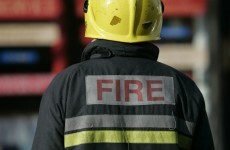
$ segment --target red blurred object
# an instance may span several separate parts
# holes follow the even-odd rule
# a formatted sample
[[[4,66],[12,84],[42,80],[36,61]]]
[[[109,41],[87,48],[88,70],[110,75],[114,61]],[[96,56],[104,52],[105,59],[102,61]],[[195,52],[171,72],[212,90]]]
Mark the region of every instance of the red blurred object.
[[[61,14],[63,9],[62,6],[63,6],[61,0],[0,0],[0,20],[50,20],[57,19]]]
[[[52,55],[52,67],[50,72],[46,72],[26,73],[22,74],[17,73],[11,74],[10,73],[4,74],[0,74],[0,97],[3,96],[33,96],[42,95],[56,74],[63,70],[68,65],[65,48],[65,39],[62,35],[59,40],[51,47]]]
[[[165,8],[164,16],[197,16],[204,15],[206,13],[207,7],[207,0],[162,0],[164,4]]]
[[[52,56],[53,60],[52,65],[52,73],[56,73],[60,72],[65,68],[66,68],[68,64],[67,55],[65,49],[66,51],[66,44],[65,46],[66,40],[66,39],[63,34],[63,36],[61,36],[59,40],[56,42],[52,48]]]
[[[90,43],[93,39],[91,38],[86,38],[85,35],[85,26],[86,25],[82,24],[79,29],[80,31],[79,30],[80,36],[80,40],[81,44],[86,45]]]
[[[80,17],[78,18],[83,18],[84,16],[83,8],[84,4],[84,1],[86,0],[75,0],[75,7],[76,5],[75,10],[76,16]]]
[[[0,96],[14,96],[33,95],[42,95],[45,90],[50,83],[53,78],[54,78],[55,74],[26,74],[22,75],[18,74],[14,75],[8,74],[4,74],[6,75],[0,75]]]

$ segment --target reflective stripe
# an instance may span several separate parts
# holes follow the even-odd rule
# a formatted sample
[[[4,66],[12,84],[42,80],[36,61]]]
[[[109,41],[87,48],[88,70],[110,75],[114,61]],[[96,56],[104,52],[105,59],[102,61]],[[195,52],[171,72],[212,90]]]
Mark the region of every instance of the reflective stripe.
[[[194,123],[193,123],[179,119],[173,116],[157,115],[87,115],[85,116],[81,116],[73,118],[66,119],[65,124],[65,132],[73,131],[77,130],[95,128],[160,128],[173,129],[177,129],[181,132],[185,134],[192,135],[193,131]]]
[[[76,146],[83,144],[96,143],[116,143],[145,144],[177,144],[181,147],[188,150],[191,144],[191,139],[186,137],[180,138],[180,135],[176,134],[178,133],[174,131],[124,131],[104,130],[102,131],[84,131],[67,135],[65,135],[65,148],[69,147]],[[188,143],[186,144],[179,144],[181,143]]]

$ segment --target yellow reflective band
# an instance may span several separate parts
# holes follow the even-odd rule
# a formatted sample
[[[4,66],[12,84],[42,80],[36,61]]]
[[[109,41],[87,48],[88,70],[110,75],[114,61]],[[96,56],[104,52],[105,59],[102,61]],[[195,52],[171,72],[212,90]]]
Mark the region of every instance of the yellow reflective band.
[[[96,143],[118,143],[145,144],[178,144],[183,148],[188,149],[190,148],[186,146],[190,146],[191,140],[190,138],[178,136],[178,133],[174,131],[117,131],[106,130],[102,131],[84,131],[65,135],[65,148],[69,147],[76,146],[83,144]],[[179,138],[180,142],[177,142]],[[186,144],[180,144],[181,142]]]

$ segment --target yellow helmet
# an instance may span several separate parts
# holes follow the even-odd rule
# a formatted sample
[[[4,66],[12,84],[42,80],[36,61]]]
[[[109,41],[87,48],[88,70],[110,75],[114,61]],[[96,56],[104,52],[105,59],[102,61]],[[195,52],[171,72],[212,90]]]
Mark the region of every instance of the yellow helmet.
[[[160,34],[162,26],[162,7],[161,0],[85,0],[85,4],[84,8],[85,16],[86,31],[85,36],[90,38],[103,39],[115,41],[125,42],[132,43],[138,42],[151,41],[160,39]]]

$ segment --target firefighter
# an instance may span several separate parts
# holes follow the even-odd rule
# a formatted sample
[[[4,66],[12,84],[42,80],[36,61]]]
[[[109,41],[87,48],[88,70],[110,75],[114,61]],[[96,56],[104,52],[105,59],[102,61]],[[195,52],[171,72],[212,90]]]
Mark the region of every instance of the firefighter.
[[[162,24],[162,17],[163,9],[161,0],[85,0],[84,8],[86,31],[86,37],[96,39],[85,47],[82,57],[82,62],[69,67],[57,75],[44,94],[41,102],[36,133],[33,145],[33,150],[135,150],[213,150],[214,148],[211,132],[205,108],[205,104],[201,93],[194,82],[189,78],[180,72],[171,67],[157,61],[159,50],[151,41],[160,40],[160,35]]]

